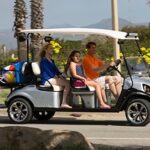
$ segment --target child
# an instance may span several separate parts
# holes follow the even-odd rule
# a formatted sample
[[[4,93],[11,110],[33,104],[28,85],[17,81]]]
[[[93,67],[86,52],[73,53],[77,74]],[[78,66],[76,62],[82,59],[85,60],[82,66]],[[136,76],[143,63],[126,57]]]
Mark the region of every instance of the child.
[[[84,72],[83,65],[82,67],[80,52],[78,51],[72,51],[68,59],[68,63],[67,63],[65,71],[67,72],[68,69],[70,69],[70,73],[73,78],[75,78],[80,79],[84,81],[86,85],[91,86],[93,86],[95,88],[96,92],[96,94],[100,103],[100,108],[103,109],[110,109],[111,107],[104,102],[102,98],[102,90],[100,85],[94,81],[89,79],[90,78],[87,78]]]

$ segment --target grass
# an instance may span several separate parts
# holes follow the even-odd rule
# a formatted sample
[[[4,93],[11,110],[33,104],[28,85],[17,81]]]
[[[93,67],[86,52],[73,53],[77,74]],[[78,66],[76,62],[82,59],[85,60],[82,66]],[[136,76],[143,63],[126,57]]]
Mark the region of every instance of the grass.
[[[0,104],[4,104],[5,98],[6,100],[8,93],[9,95],[10,90],[11,89],[0,89]]]

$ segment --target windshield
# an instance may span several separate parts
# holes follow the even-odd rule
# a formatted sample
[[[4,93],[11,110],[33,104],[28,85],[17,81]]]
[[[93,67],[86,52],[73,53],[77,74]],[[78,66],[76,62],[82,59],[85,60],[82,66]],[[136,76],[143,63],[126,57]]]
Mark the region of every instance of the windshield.
[[[148,63],[144,60],[142,55],[140,53],[138,49],[138,47],[135,41],[125,41],[122,47],[123,51],[127,64],[129,70],[132,76],[133,75],[144,76],[148,76],[149,72],[149,67]],[[126,69],[125,63],[123,59],[123,56],[122,58],[122,62],[123,60],[122,66],[123,74],[127,76],[128,76],[127,67]]]

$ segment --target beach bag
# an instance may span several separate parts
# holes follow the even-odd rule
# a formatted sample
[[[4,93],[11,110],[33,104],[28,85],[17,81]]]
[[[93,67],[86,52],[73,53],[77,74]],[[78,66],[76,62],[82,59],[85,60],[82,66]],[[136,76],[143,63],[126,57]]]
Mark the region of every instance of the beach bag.
[[[75,88],[85,88],[86,86],[85,82],[84,81],[79,79],[71,78],[71,86]]]
[[[15,83],[16,82],[15,77],[15,75],[13,71],[9,71],[7,72],[3,75],[3,79],[8,83]]]
[[[16,82],[15,75],[15,66],[14,65],[11,65],[4,67],[2,71],[2,79],[9,83],[15,83]]]
[[[28,64],[26,63],[28,62],[22,61],[20,62],[14,63],[3,68],[2,71],[2,76],[5,81],[9,83],[16,83],[20,84],[23,83],[27,83],[31,81],[33,77],[31,70],[30,68],[30,73],[28,72],[27,74],[27,71],[24,71],[24,74],[23,71],[23,67],[24,69],[25,70],[24,65]]]

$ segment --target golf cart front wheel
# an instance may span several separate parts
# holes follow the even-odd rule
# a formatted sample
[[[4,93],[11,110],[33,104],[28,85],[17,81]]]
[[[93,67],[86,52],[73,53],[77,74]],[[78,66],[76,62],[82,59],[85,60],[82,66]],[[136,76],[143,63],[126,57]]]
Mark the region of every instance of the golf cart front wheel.
[[[141,98],[136,98],[138,99],[131,100],[127,106],[126,111],[125,110],[127,120],[131,123],[131,125],[139,126],[143,126],[149,123],[150,119],[150,102],[146,100]]]
[[[8,115],[11,120],[16,123],[25,123],[29,122],[32,118],[33,116],[32,108],[30,104],[26,99],[22,98],[14,98],[10,103],[8,107]]]
[[[34,114],[34,116],[37,120],[46,121],[53,117],[55,113],[55,111],[35,111]]]

